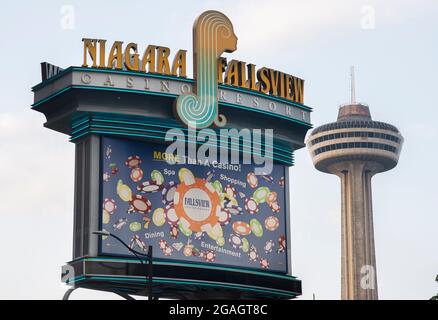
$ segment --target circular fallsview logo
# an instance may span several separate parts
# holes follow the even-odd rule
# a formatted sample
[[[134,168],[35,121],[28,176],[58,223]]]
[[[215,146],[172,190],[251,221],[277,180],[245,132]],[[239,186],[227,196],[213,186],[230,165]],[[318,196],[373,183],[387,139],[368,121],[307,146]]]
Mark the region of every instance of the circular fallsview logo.
[[[189,224],[190,229],[195,232],[203,231],[207,228],[214,226],[218,221],[216,211],[220,210],[219,199],[218,195],[211,184],[203,179],[195,178],[195,182],[188,185],[183,182],[177,187],[175,197],[175,205],[176,213],[179,218],[184,218]]]

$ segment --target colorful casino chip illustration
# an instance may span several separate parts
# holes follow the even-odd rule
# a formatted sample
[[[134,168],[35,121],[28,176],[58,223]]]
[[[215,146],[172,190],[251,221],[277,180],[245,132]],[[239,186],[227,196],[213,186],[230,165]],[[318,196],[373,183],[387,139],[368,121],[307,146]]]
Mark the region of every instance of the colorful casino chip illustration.
[[[155,209],[152,216],[152,220],[155,225],[155,226],[160,227],[165,224],[166,220],[166,216],[165,212],[163,208],[159,208]]]
[[[111,216],[105,209],[103,209],[102,216],[102,223],[104,224],[108,224],[110,222]]]
[[[170,183],[165,184],[162,190],[162,200],[163,204],[167,205],[171,203],[173,203],[174,199],[175,191],[176,193],[177,186],[174,181],[168,182]]]
[[[146,250],[149,242],[139,236],[141,229],[147,229],[146,239],[161,238],[152,242],[162,257],[174,259],[231,265],[242,264],[263,269],[278,269],[277,253],[285,252],[284,222],[279,203],[284,201],[279,184],[272,182],[280,180],[281,175],[255,175],[253,171],[243,170],[240,180],[233,178],[230,173],[224,175],[221,170],[214,170],[206,166],[201,173],[196,173],[196,167],[182,164],[167,168],[165,162],[160,162],[158,167],[153,167],[146,154],[133,149],[121,157],[116,151],[120,148],[114,142],[110,165],[111,171],[103,178],[105,182],[101,222],[102,226],[110,224],[116,234],[128,240],[131,247]],[[268,254],[270,258],[260,257],[257,248]],[[115,250],[116,246],[104,247],[105,251]],[[110,179],[117,172],[117,180]],[[119,169],[116,163],[125,163]]]
[[[275,231],[279,227],[280,223],[278,218],[273,216],[268,216],[265,220],[265,226],[266,230],[271,231]]]
[[[125,218],[120,218],[120,219],[116,221],[113,225],[113,229],[115,230],[119,230],[123,228],[122,227],[126,225],[128,220]]]
[[[210,250],[211,251],[201,252],[200,257],[206,261],[207,262],[214,262],[216,257],[216,253],[215,252]]]
[[[179,234],[179,230],[177,225],[171,225],[170,228],[170,235],[172,239],[177,239],[177,238]]]
[[[175,213],[179,219],[183,219],[185,224],[194,232],[205,231],[207,232],[214,227],[219,226],[217,214],[220,212],[221,208],[218,195],[215,190],[212,184],[204,180],[206,179],[195,178],[190,170],[183,168],[179,170],[179,177],[181,182],[177,187],[174,196],[174,208]]]
[[[232,247],[236,249],[240,249],[242,245],[242,238],[238,235],[234,234],[230,234],[229,238],[228,240]]]
[[[261,237],[263,236],[263,228],[259,221],[256,219],[251,219],[250,222],[250,227],[252,232],[255,236],[260,238]]]
[[[131,201],[129,201],[130,207],[127,212],[128,213],[139,212],[137,213],[145,214],[151,211],[152,207],[152,205],[150,201],[145,196],[139,195],[135,195]]]
[[[162,186],[158,184],[154,181],[150,180],[140,183],[137,187],[137,190],[141,192],[142,193],[153,193],[157,192],[161,190]]]
[[[262,258],[261,260],[260,258],[260,266],[264,269],[268,269],[270,265],[268,260],[266,258]]]
[[[254,174],[256,173],[251,172],[249,173],[248,173],[246,178],[248,183],[251,188],[256,188],[258,185],[258,180],[257,175]]]
[[[257,249],[254,245],[251,245],[248,253],[249,260],[252,262],[254,262],[258,260],[259,256]]]
[[[286,237],[283,235],[281,235],[278,240],[278,247],[277,252],[280,253],[285,251],[286,249]]]
[[[117,185],[117,194],[120,198],[122,200],[126,202],[128,202],[132,200],[132,193],[131,189],[128,185],[124,184],[122,180],[120,179],[119,178]]]
[[[269,240],[267,241],[266,242],[264,248],[265,253],[270,253],[272,252],[275,245],[275,242],[273,240]]]
[[[117,208],[117,206],[115,200],[111,198],[105,198],[103,202],[103,208],[107,213],[112,214],[114,213]]]
[[[144,251],[147,251],[147,247],[146,245],[140,238],[136,233],[131,240],[130,243],[130,248],[133,249],[136,245],[140,250]]]
[[[259,205],[257,201],[252,197],[250,197],[245,199],[245,210],[250,214],[255,214],[259,212]]]
[[[141,223],[140,223],[136,221],[130,223],[129,228],[132,232],[136,232],[141,230],[142,228],[142,227]]]
[[[131,155],[133,156],[129,156],[127,160],[126,159],[125,164],[128,168],[135,169],[133,168],[138,168],[141,163],[141,160],[139,156],[137,155]]]
[[[252,198],[253,197],[256,202],[260,204],[266,202],[269,192],[270,194],[270,189],[267,187],[263,186],[258,188],[254,191]]]
[[[162,173],[158,170],[153,170],[151,173],[151,177],[152,181],[156,183],[157,185],[161,186],[164,182],[164,177]]]
[[[111,170],[111,174],[113,175],[117,174],[119,170],[116,163],[111,163],[110,162],[109,167]]]
[[[233,223],[232,227],[234,232],[239,235],[244,236],[249,235],[251,232],[251,228],[249,224],[243,221],[237,221]]]
[[[143,177],[143,170],[141,168],[137,167],[131,170],[130,177],[132,181],[137,182],[141,181],[141,180]]]

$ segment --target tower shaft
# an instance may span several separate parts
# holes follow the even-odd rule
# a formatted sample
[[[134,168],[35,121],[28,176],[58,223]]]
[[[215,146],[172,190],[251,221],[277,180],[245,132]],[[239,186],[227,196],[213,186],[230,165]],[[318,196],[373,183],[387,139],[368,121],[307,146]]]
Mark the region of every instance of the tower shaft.
[[[372,171],[367,168],[366,163],[362,161],[350,161],[352,162],[341,163],[335,166],[340,169],[337,174],[341,178],[342,214],[341,267],[341,297],[345,300],[373,300],[378,298],[375,255],[373,221],[372,199],[371,186]]]

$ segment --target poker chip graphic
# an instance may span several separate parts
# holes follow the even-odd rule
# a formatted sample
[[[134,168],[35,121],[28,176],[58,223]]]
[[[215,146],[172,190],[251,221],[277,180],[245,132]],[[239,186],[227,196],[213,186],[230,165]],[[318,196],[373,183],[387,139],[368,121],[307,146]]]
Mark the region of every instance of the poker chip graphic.
[[[237,221],[233,223],[232,228],[235,233],[239,235],[244,236],[249,235],[251,232],[251,228],[249,224],[245,222],[241,221]]]
[[[248,252],[250,247],[249,242],[246,238],[242,238],[242,243],[241,250],[246,253]]]
[[[137,190],[143,193],[154,193],[160,191],[161,187],[160,185],[153,181],[145,181],[137,186]]]
[[[176,225],[171,225],[170,228],[170,235],[172,239],[177,239],[179,232],[178,226]]]
[[[236,249],[237,249],[241,248],[242,244],[242,238],[238,235],[234,234],[230,234],[229,238],[228,240],[232,247]]]
[[[174,197],[177,187],[175,183],[175,182],[172,181],[167,184],[166,184],[162,190],[162,194],[163,202],[164,204],[168,204],[174,201]]]
[[[265,228],[269,231],[274,231],[278,228],[280,223],[278,218],[273,216],[269,216],[264,220]]]
[[[256,188],[258,185],[258,179],[255,173],[251,172],[247,174],[247,181],[250,187],[252,188]]]
[[[130,207],[128,211],[128,213],[137,212],[144,214],[145,214],[151,211],[152,207],[152,205],[150,201],[144,196],[140,195],[135,195],[131,201],[128,203],[130,203]]]
[[[220,224],[218,223],[215,224],[215,225],[208,230],[207,231],[207,235],[212,239],[216,241],[217,241],[217,239],[223,236],[223,230]]]
[[[124,184],[122,180],[120,179],[117,184],[117,194],[123,201],[128,202],[132,200],[132,193],[131,189],[128,185]]]
[[[166,206],[165,210],[164,208],[165,213],[168,223],[172,225],[177,223],[179,220],[178,214],[177,216],[174,206],[172,205],[174,204],[169,204],[171,205]]]
[[[261,260],[260,258],[260,266],[264,269],[268,269],[270,265],[269,264],[268,260],[266,258],[262,258]]]
[[[135,155],[131,156],[130,155],[126,161],[125,160],[125,165],[131,169],[136,168],[141,164],[141,160],[139,156]]]
[[[135,221],[135,222],[130,223],[129,227],[130,231],[135,232],[140,231],[142,227],[141,223]]]
[[[231,218],[231,214],[228,209],[221,209],[217,215],[218,219],[218,222],[222,225],[226,225],[230,222]]]
[[[275,242],[273,240],[270,240],[266,241],[264,248],[265,253],[271,253],[275,245]]]
[[[207,173],[206,177],[206,181],[210,182],[213,177],[215,173],[215,172],[216,171],[212,170],[208,172]]]
[[[285,181],[285,180],[284,176],[280,178],[278,182],[278,183],[280,187],[284,187]]]
[[[262,226],[258,220],[256,219],[251,219],[250,221],[250,225],[252,233],[257,237],[262,237],[263,235],[263,230]]]
[[[117,207],[115,200],[110,198],[105,198],[103,204],[103,209],[110,214],[113,214]]]
[[[155,209],[152,216],[152,220],[154,224],[158,227],[159,227],[165,224],[166,220],[166,216],[165,212],[163,208],[159,208]]]
[[[156,183],[157,185],[161,186],[164,182],[164,177],[162,173],[158,170],[153,170],[151,173],[151,177],[152,181]]]
[[[276,192],[275,191],[271,191],[268,195],[266,201],[268,204],[269,205],[270,205],[277,200],[278,196]]]
[[[110,222],[111,216],[106,210],[103,210],[102,217],[102,223],[104,224],[108,224]]]
[[[216,240],[216,244],[219,246],[223,246],[225,244],[225,240],[223,236],[221,237],[220,237]]]
[[[191,171],[185,171],[185,176],[183,173],[183,182],[177,186],[174,196],[174,205],[176,214],[180,219],[184,218],[188,223],[188,225],[193,232],[205,231],[207,232],[211,227],[220,228],[217,215],[221,209],[219,198],[212,184],[208,182],[204,179],[196,178],[188,184],[186,184],[187,179],[190,180]]]
[[[139,182],[143,177],[143,173],[142,169],[137,167],[132,169],[130,175],[131,180],[135,182]]]
[[[122,229],[123,226],[127,224],[127,220],[126,218],[122,218],[120,219],[116,222],[113,224],[113,228],[114,230],[118,230]]]
[[[234,216],[243,214],[242,209],[241,207],[235,206],[231,206],[226,208],[230,214]]]
[[[185,184],[186,185],[191,185],[195,183],[195,177],[191,171],[189,169],[185,168],[181,168],[178,173],[178,175],[180,182]]]
[[[260,204],[266,202],[267,197],[270,192],[269,188],[265,187],[260,187],[256,189],[253,194],[253,198]]]
[[[286,237],[283,235],[281,235],[278,240],[278,247],[277,252],[280,253],[285,251],[286,249]]]
[[[215,180],[213,183],[213,186],[216,191],[218,194],[218,195],[222,194],[223,190],[221,182],[219,180]]]
[[[216,255],[216,253],[215,252],[210,250],[210,251],[205,252],[201,252],[201,253],[200,257],[204,259],[207,262],[211,262],[215,261]]]
[[[190,228],[190,226],[186,220],[185,219],[181,219],[178,224],[179,229],[186,237],[190,237],[191,236],[193,232]]]
[[[253,262],[257,261],[259,258],[258,251],[257,253],[257,248],[253,245],[251,245],[249,250],[248,255],[250,261]]]
[[[280,206],[277,201],[272,202],[274,203],[269,204],[269,206],[274,213],[278,213],[280,210],[281,209]]]
[[[232,199],[236,198],[237,194],[236,190],[233,186],[229,185],[227,185],[224,190],[227,197],[227,198],[231,200]]]
[[[254,198],[250,197],[245,199],[245,208],[247,212],[251,214],[255,214],[258,213],[259,209],[259,205],[257,201]]]
[[[273,177],[268,175],[262,175],[261,178],[267,182],[269,183],[273,183],[274,181]]]

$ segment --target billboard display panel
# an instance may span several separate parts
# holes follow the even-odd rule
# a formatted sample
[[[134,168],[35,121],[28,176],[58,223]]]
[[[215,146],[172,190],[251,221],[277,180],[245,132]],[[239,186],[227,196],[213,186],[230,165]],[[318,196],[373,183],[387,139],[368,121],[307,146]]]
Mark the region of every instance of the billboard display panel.
[[[211,264],[284,273],[288,272],[286,241],[288,229],[286,222],[285,165],[274,164],[273,171],[267,176],[254,175],[254,166],[249,164],[227,165],[216,162],[193,163],[188,161],[171,164],[167,163],[166,145],[126,139],[101,137],[101,203],[100,228],[118,236],[135,250],[146,252],[149,245],[153,246],[154,258],[193,263]],[[103,237],[99,244],[101,254],[127,256],[131,257],[131,253],[112,237]]]

